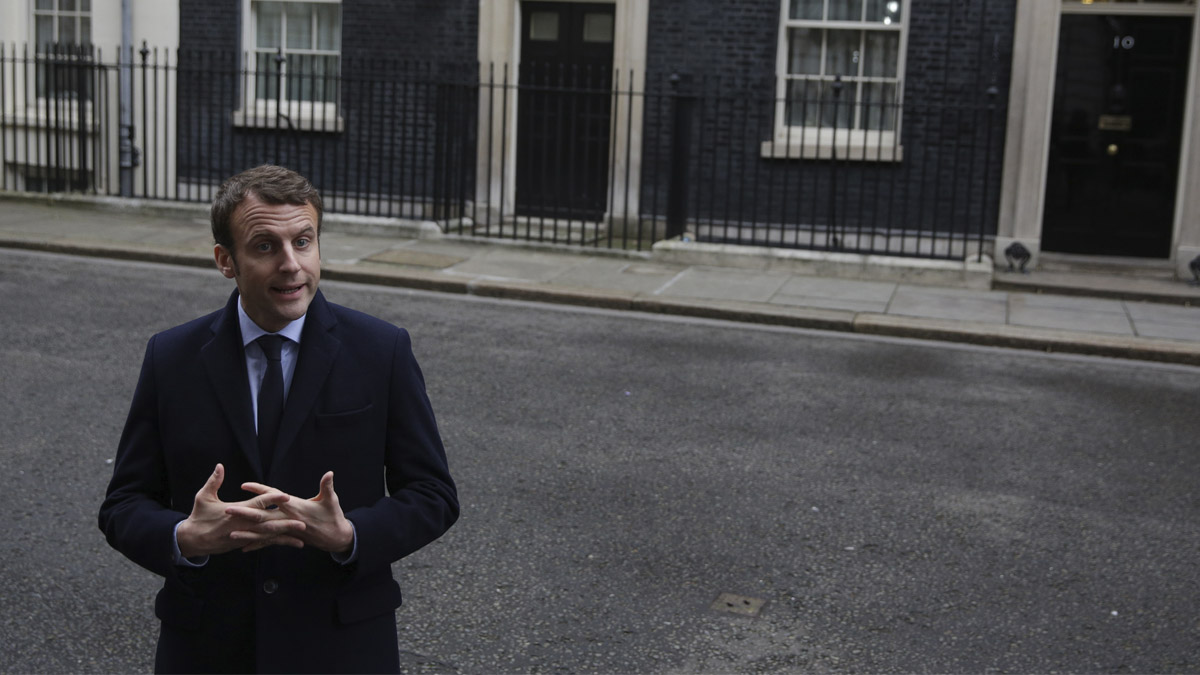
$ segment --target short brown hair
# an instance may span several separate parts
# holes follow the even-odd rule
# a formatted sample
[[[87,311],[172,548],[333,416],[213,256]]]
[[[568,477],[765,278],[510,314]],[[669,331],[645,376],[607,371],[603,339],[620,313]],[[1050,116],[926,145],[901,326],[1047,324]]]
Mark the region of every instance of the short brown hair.
[[[275,165],[262,165],[234,175],[222,183],[213,201],[211,209],[211,224],[214,241],[233,254],[234,250],[232,228],[232,217],[238,206],[251,194],[269,204],[312,205],[316,212],[318,238],[323,214],[323,203],[319,193],[307,179],[295,171]]]

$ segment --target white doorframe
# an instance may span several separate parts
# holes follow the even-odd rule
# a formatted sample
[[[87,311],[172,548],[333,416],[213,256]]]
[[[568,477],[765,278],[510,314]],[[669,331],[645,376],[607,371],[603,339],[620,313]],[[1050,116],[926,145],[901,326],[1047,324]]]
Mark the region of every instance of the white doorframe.
[[[476,204],[489,210],[494,220],[512,216],[515,202],[516,141],[517,117],[516,75],[520,61],[520,0],[480,0],[478,57],[480,65],[481,94],[479,104],[479,139],[477,159]],[[637,219],[642,143],[643,96],[634,96],[631,107],[624,96],[617,96],[613,112],[613,133],[610,139],[610,165],[609,204],[613,205],[612,219]],[[644,88],[649,0],[609,0],[614,6],[614,89],[640,91]],[[493,77],[496,84],[489,90],[485,84]],[[595,2],[599,0],[559,0],[571,2]],[[502,86],[507,72],[507,87]]]
[[[1200,93],[1200,10],[1197,6],[1174,3],[1148,3],[1120,5],[1107,3],[1087,5],[1069,0],[1017,0],[1012,72],[998,225],[994,256],[997,265],[1005,264],[1002,251],[1011,243],[1018,240],[1034,253],[1036,263],[1041,243],[1060,20],[1063,13],[1170,15],[1193,17],[1193,29],[1183,124],[1171,257],[1178,277],[1191,279],[1187,264],[1200,253],[1200,152],[1193,151],[1200,143],[1200,107],[1195,100]]]

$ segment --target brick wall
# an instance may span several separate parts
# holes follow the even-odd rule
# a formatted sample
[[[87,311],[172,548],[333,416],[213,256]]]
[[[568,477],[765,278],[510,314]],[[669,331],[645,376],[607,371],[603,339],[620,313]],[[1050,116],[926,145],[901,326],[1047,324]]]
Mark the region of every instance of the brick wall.
[[[650,3],[647,63],[647,107],[643,169],[643,210],[663,215],[673,133],[667,75],[684,75],[681,91],[697,97],[690,151],[689,215],[714,221],[751,212],[760,220],[791,225],[836,221],[862,227],[880,223],[937,229],[974,228],[994,232],[1014,14],[1013,3],[982,0],[912,0],[904,87],[903,162],[805,161],[761,158],[760,144],[773,138],[776,52],[780,11],[778,0],[690,0],[685,3],[656,0]],[[323,173],[331,170],[323,156],[376,180],[370,191],[394,189],[385,177],[398,152],[402,163],[425,157],[442,171],[461,161],[469,173],[471,134],[456,132],[453,157],[440,157],[434,146],[446,143],[447,129],[469,129],[472,111],[462,93],[419,84],[441,70],[418,63],[454,64],[470,70],[477,56],[478,0],[347,0],[343,4],[343,74],[352,78],[368,73],[375,83],[346,82],[340,110],[346,125],[343,133],[307,133],[288,140],[284,154]],[[181,126],[182,175],[221,176],[254,162],[278,147],[277,132],[227,128],[230,100],[190,115],[194,123]],[[239,49],[240,0],[181,0],[183,48]],[[414,166],[408,190],[432,190],[430,171]],[[465,107],[449,126],[436,118],[450,99]],[[211,96],[185,88],[180,95],[182,103],[211,104]],[[999,94],[991,110],[984,91],[995,81]],[[231,82],[208,87],[218,94],[238,84]],[[251,156],[239,156],[243,148],[261,148]]]
[[[459,62],[476,58],[478,0],[345,0],[342,4],[342,35],[343,55],[351,59],[380,58]],[[187,49],[244,50],[241,40],[242,0],[180,0],[181,47]]]
[[[435,64],[475,62],[478,0],[345,0],[342,5],[342,85],[339,110],[342,130],[331,119],[318,131],[291,132],[231,125],[231,112],[243,108],[243,79],[231,74],[241,67],[241,0],[181,0],[181,48],[186,85],[180,88],[179,171],[182,180],[211,185],[236,171],[265,162],[279,162],[305,172],[323,192],[343,193],[353,187],[373,196],[399,190],[408,195],[430,195],[447,182],[444,154],[462,158],[461,146],[471,138],[448,130],[468,128],[461,112],[475,110],[460,103],[463,92],[456,86],[439,86],[431,80],[446,77],[446,71]],[[451,115],[443,114],[450,101],[457,102]],[[461,79],[461,69],[453,69],[453,79]],[[273,122],[286,130],[286,120]]]
[[[698,96],[691,143],[689,216],[724,224],[752,212],[757,219],[786,224],[837,223],[863,229],[876,225],[995,232],[995,227],[1015,4],[970,0],[923,0],[911,3],[904,83],[903,162],[806,161],[761,158],[759,145],[773,136],[776,56],[781,5],[777,0],[692,0],[686,3],[651,3],[647,65],[648,88],[665,95],[671,91],[665,77],[676,72],[684,78],[679,90]],[[647,98],[664,104],[648,114],[647,175],[655,177],[643,184],[643,203],[664,205],[668,182],[671,141],[670,99]],[[998,92],[995,109],[988,109],[987,89],[994,81]]]

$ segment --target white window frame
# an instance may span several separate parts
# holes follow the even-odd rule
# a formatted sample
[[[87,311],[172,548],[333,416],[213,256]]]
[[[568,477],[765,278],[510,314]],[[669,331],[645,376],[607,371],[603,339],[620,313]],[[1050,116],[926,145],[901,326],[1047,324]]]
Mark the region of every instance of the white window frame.
[[[52,9],[39,9],[37,0],[30,0],[29,5],[30,34],[34,55],[34,95],[39,109],[45,108],[48,100],[62,98],[75,99],[71,96],[57,96],[52,92],[42,93],[41,84],[40,64],[57,56],[43,51],[49,44],[63,50],[62,55],[69,58],[80,51],[90,51],[94,42],[93,0],[75,0],[75,9],[59,9],[60,0],[50,0]],[[50,18],[53,26],[54,38],[51,42],[47,43],[38,40],[38,18]],[[70,36],[70,40],[63,40],[60,34],[61,22],[65,18],[73,19],[75,23],[75,35]],[[82,25],[85,18],[88,25],[88,41],[81,40]],[[90,100],[85,102],[90,110]],[[85,3],[87,8],[83,9]]]
[[[76,0],[76,10],[58,9],[59,0],[53,0],[51,9],[38,9],[36,0],[29,0],[18,9],[24,13],[24,23],[27,27],[24,43],[32,47],[29,59],[15,76],[13,84],[16,90],[16,99],[13,103],[12,113],[24,109],[24,113],[12,117],[16,124],[40,128],[48,126],[52,118],[57,127],[82,128],[94,133],[93,97],[89,96],[80,101],[74,96],[47,94],[39,90],[41,65],[48,62],[52,55],[41,51],[46,44],[38,40],[37,23],[39,17],[52,17],[56,39],[51,44],[64,45],[68,56],[78,50],[83,50],[89,55],[85,58],[89,63],[94,57],[93,47],[96,43],[96,4],[103,0],[88,0],[88,9],[81,9],[84,1]],[[60,21],[62,17],[74,18],[76,22],[76,34],[70,42],[62,43],[59,39]],[[90,41],[85,44],[74,42],[80,36],[81,18],[88,18]],[[30,88],[25,96],[27,83]]]
[[[76,19],[76,35],[65,44],[82,45],[89,45],[95,41],[91,40],[86,42],[76,41],[81,25],[80,20],[84,18],[88,19],[90,37],[93,29],[93,15],[92,0],[75,0],[76,10],[65,10],[58,7],[60,0],[51,0],[51,4],[55,6],[50,9],[38,9],[36,0],[30,0],[30,13],[32,24],[30,33],[33,37],[35,48],[39,48],[43,45],[37,39],[37,17],[49,17],[53,19],[55,37],[53,43],[64,43],[60,38],[60,18],[71,18]],[[87,9],[81,7],[86,1]]]
[[[910,5],[917,0],[900,0],[900,20],[898,24],[887,24],[879,22],[818,19],[790,19],[789,11],[792,0],[780,0],[780,16],[777,49],[774,131],[773,139],[761,144],[761,156],[766,158],[793,159],[833,159],[856,161],[901,161],[903,154],[901,143],[902,107],[908,36]],[[843,86],[850,88],[871,83],[895,84],[897,105],[894,130],[875,130],[789,125],[787,119],[786,101],[789,81],[833,82],[833,75],[826,74],[811,76],[789,74],[789,30],[799,28],[826,30],[885,31],[898,33],[897,71],[894,78],[843,76]]]
[[[344,121],[340,114],[340,104],[338,100],[332,102],[288,100],[286,92],[279,98],[258,98],[256,69],[258,55],[277,53],[275,49],[259,48],[257,44],[257,14],[254,10],[254,3],[265,1],[283,4],[282,0],[242,0],[242,51],[245,61],[242,72],[240,108],[232,113],[234,126],[274,129],[339,132],[344,131]],[[313,49],[290,49],[286,47],[286,28],[280,38],[284,42],[283,55],[293,54],[330,56],[332,51]],[[338,32],[338,72],[336,76],[338,91],[336,98],[340,99],[342,56],[341,30],[344,20],[339,13]],[[342,10],[342,0],[298,0],[303,4],[324,4],[337,5]],[[283,113],[291,123],[291,127],[278,114],[280,105]],[[286,86],[286,74],[280,84]]]

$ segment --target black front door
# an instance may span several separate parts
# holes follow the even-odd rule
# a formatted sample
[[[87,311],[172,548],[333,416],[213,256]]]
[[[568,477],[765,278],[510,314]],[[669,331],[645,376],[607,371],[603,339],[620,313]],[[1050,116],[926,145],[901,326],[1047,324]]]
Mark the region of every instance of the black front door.
[[[1178,176],[1179,154],[1191,28],[1191,18],[1068,14],[1062,17],[1052,125],[1042,243],[1042,250],[1086,254],[1165,258],[1169,256]]]
[[[607,196],[610,126],[611,119],[614,5],[526,1],[522,3],[521,64],[519,74],[516,205],[518,215],[560,217],[596,222],[604,216]]]

